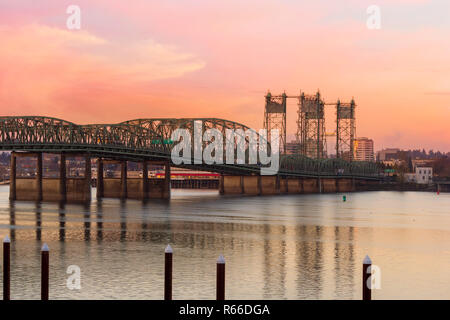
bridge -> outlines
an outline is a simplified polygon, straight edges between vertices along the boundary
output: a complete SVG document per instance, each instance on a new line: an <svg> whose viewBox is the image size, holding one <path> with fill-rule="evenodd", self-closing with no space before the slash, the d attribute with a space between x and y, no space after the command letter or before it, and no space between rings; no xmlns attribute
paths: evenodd
<svg viewBox="0 0 450 320"><path fill-rule="evenodd" d="M195 134L195 122L201 122L201 132L211 129L217 129L227 140L226 130L231 128L235 132L254 131L245 125L228 120L213 118L164 118L131 120L115 124L92 124L80 125L57 118L38 116L0 117L0 150L13 151L11 158L11 175L10 200L90 201L91 158L97 158L98 174L97 197L140 198L170 198L170 180L171 152L174 145L171 140L173 131L177 129L187 129L193 138ZM347 162L341 159L313 159L300 155L280 155L279 172L273 176L260 176L261 163L249 164L250 160L241 165L236 161L210 164L196 163L194 145L192 144L192 160L190 164L184 163L176 166L197 170L216 172L221 174L220 190L222 194L268 194L281 193L350 191L359 185L363 186L380 180L378 168L375 163L365 162ZM148 178L148 174L143 174L142 180L127 179L127 161L142 163L144 173L148 172L148 164L164 165L166 173L164 181L156 181ZM42 171L42 153L60 154L60 177L56 179L44 178ZM36 179L29 179L16 177L16 157L37 157ZM66 178L66 157L81 156L85 157L85 178ZM121 167L121 179L104 178L103 163L119 163ZM241 137L245 143L245 155L247 161L252 147L247 135ZM229 143L233 143L235 155L238 151L234 136L232 141L223 141L223 154L226 154L225 146ZM205 147L211 142L203 141L201 147ZM256 131L259 141L263 140Z"/></svg>

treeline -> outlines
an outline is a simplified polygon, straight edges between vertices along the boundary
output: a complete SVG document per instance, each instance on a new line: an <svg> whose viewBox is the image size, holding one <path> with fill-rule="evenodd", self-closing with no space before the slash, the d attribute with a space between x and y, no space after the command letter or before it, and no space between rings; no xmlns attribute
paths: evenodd
<svg viewBox="0 0 450 320"><path fill-rule="evenodd" d="M419 150L421 149L414 149L412 150L402 150L398 152L398 156L400 160L405 160L406 162L409 158L414 159L439 159L443 158L448 157L450 158L450 152L447 153L439 151L434 152L431 148L427 153L425 149Z"/></svg>
<svg viewBox="0 0 450 320"><path fill-rule="evenodd" d="M394 169L400 174L410 172L414 172L413 164L412 160L416 159L425 160L433 160L432 162L433 174L437 175L441 177L450 177L450 153L444 153L439 151L435 152L431 150L427 152L423 149L424 150L402 150L397 153L397 158L403 161L392 166L380 164L380 168L385 169Z"/></svg>
<svg viewBox="0 0 450 320"><path fill-rule="evenodd" d="M443 157L434 161L432 166L434 174L436 174L441 177L450 177L450 158L448 155L447 157Z"/></svg>

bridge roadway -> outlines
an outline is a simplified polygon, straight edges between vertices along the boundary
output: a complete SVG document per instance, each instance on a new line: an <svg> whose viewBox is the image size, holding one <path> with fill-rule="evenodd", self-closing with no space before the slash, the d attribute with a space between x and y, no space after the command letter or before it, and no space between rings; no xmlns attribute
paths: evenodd
<svg viewBox="0 0 450 320"><path fill-rule="evenodd" d="M115 124L94 124L80 125L56 118L36 116L20 116L18 117L0 117L0 149L13 151L11 159L11 174L10 199L15 200L74 201L90 201L90 167L92 158L97 158L98 172L97 197L135 198L139 199L154 198L170 198L171 149L173 144L167 143L171 138L174 130L180 128L187 129L194 137L194 121L202 121L202 132L208 129L218 129L226 140L226 129L252 130L246 126L232 121L214 118L148 119L137 119ZM260 176L261 165L241 164L183 164L178 166L196 170L201 170L221 173L220 190L222 194L275 194L280 193L327 192L359 190L370 184L379 183L380 178L376 164L366 162L347 162L341 159L312 159L297 155L281 155L280 160L280 168L276 176ZM127 179L127 161L140 162L145 173L149 164L165 166L165 179L149 179L147 174L143 174L143 179ZM60 177L55 179L45 178L42 173L42 153L60 154ZM17 157L37 157L36 178L32 179L16 177L16 161ZM66 159L77 155L85 158L85 178L66 178ZM121 165L121 178L117 179L104 177L103 163L117 163ZM243 136L247 161L250 145L247 136ZM225 147L229 141L224 141L224 157L226 154ZM203 142L203 148L209 143ZM237 145L233 150L237 154Z"/></svg>

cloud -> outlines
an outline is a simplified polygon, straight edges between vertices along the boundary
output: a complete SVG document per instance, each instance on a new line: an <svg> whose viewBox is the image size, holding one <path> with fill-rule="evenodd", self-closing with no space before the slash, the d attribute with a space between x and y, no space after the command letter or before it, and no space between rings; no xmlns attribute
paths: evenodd
<svg viewBox="0 0 450 320"><path fill-rule="evenodd" d="M0 102L4 114L39 114L52 112L61 113L73 111L73 101L80 101L78 94L90 95L83 98L95 103L95 98L100 103L103 98L98 95L99 93L113 97L122 92L132 93L153 81L180 77L203 68L206 64L194 55L182 51L177 47L160 43L150 39L138 43L128 42L109 41L85 31L72 31L40 25L29 25L16 28L0 26L0 41L2 45L0 52ZM93 108L83 103L76 108Z"/></svg>

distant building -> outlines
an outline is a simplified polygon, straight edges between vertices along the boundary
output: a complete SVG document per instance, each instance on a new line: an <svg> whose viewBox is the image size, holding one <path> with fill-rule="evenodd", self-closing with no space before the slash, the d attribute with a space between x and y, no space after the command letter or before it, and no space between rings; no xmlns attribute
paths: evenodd
<svg viewBox="0 0 450 320"><path fill-rule="evenodd" d="M404 174L405 182L410 183L415 183L416 181L416 174L414 173L406 173Z"/></svg>
<svg viewBox="0 0 450 320"><path fill-rule="evenodd" d="M432 183L433 174L433 170L432 167L416 167L415 172L415 182L421 184L428 184Z"/></svg>
<svg viewBox="0 0 450 320"><path fill-rule="evenodd" d="M356 138L354 141L354 160L357 161L374 161L373 140L365 137L360 137L362 138Z"/></svg>
<svg viewBox="0 0 450 320"><path fill-rule="evenodd" d="M432 166L435 161L435 159L415 159L413 160L412 161L413 170L414 172L417 167L428 167Z"/></svg>
<svg viewBox="0 0 450 320"><path fill-rule="evenodd" d="M397 148L388 148L377 152L377 159L375 160L380 161L397 160L398 158L398 152L401 150Z"/></svg>

